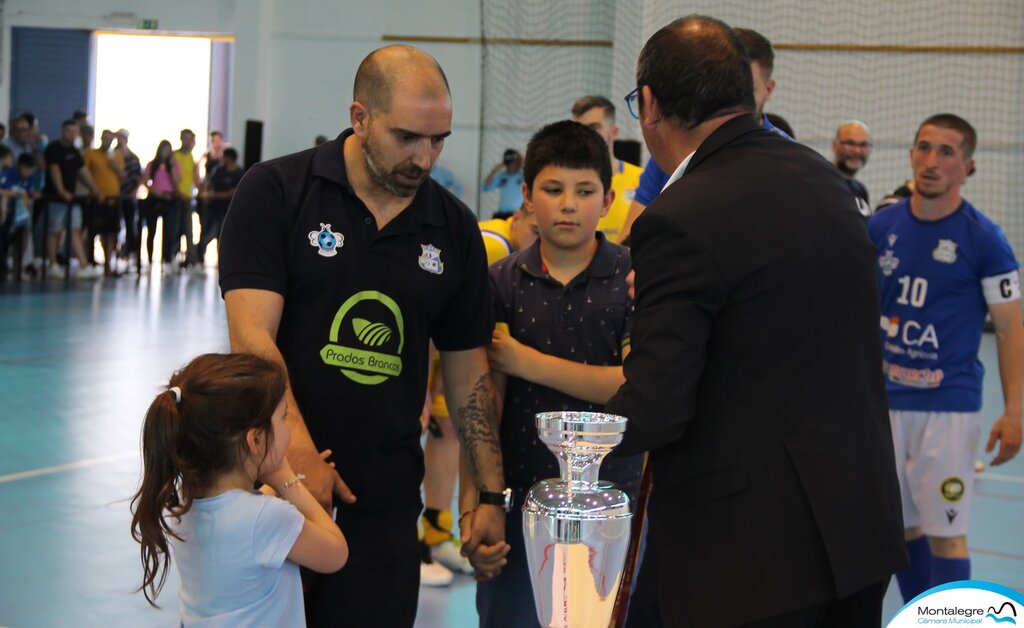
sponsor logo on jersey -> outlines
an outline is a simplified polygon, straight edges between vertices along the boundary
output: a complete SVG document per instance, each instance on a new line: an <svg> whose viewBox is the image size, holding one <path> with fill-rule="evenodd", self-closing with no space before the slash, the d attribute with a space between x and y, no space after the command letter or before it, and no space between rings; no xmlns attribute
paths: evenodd
<svg viewBox="0 0 1024 628"><path fill-rule="evenodd" d="M890 248L894 246L898 238L898 236L894 233L890 233L888 237L888 243Z"/></svg>
<svg viewBox="0 0 1024 628"><path fill-rule="evenodd" d="M880 327L885 333L888 338L898 338L905 346L920 350L913 357L923 357L933 359L937 359L937 354L920 352L929 348L938 351L940 347L936 329L933 324L922 325L916 321L912 320L901 321L900 316L890 316L882 315L880 319ZM906 351L901 348L896 348L890 343L886 343L889 350L903 355Z"/></svg>
<svg viewBox="0 0 1024 628"><path fill-rule="evenodd" d="M342 247L344 243L344 237L343 233L331 231L331 224L320 223L320 229L309 232L308 237L311 246L317 248L317 253L324 257L334 257L337 253L337 249Z"/></svg>
<svg viewBox="0 0 1024 628"><path fill-rule="evenodd" d="M947 517L949 523L951 526L958 514L958 510L950 508L952 509L946 509L945 513Z"/></svg>
<svg viewBox="0 0 1024 628"><path fill-rule="evenodd" d="M338 367L343 375L356 383L368 385L379 384L401 374L403 369L401 354L404 344L404 318L396 302L385 294L375 291L364 291L355 294L344 302L334 317L329 333L329 342L320 351L321 361L330 366Z"/></svg>
<svg viewBox="0 0 1024 628"><path fill-rule="evenodd" d="M883 372L893 384L894 383L915 388L935 388L940 385L944 377L944 372L940 369L920 369L905 367L887 362L883 360Z"/></svg>
<svg viewBox="0 0 1024 628"><path fill-rule="evenodd" d="M964 495L965 487L963 480L958 477L949 477L943 481L940 487L940 492L945 500L953 503L960 501Z"/></svg>
<svg viewBox="0 0 1024 628"><path fill-rule="evenodd" d="M957 245L954 241L946 239L940 239L937 246L933 251L933 259L942 263L951 264L955 263L957 259L956 248L957 250Z"/></svg>
<svg viewBox="0 0 1024 628"><path fill-rule="evenodd" d="M893 250L887 250L884 255L878 257L879 265L882 271L883 275L888 276L892 275L893 271L899 267L900 260L894 256Z"/></svg>
<svg viewBox="0 0 1024 628"><path fill-rule="evenodd" d="M431 244L421 244L421 254L418 259L418 263L420 268L430 273L439 275L443 273L444 269L444 265L440 257L442 251Z"/></svg>

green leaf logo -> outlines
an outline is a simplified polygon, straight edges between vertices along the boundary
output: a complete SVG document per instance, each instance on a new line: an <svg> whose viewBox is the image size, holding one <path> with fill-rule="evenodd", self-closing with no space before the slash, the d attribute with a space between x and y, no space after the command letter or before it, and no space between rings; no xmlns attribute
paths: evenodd
<svg viewBox="0 0 1024 628"><path fill-rule="evenodd" d="M365 319L359 318L352 318L352 325L358 339L367 346L374 347L380 347L389 340L392 334L392 330L382 323L373 323Z"/></svg>

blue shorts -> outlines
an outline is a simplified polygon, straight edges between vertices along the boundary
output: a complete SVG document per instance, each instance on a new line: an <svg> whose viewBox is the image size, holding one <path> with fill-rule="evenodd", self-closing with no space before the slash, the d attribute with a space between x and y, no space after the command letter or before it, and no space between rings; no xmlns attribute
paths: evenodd
<svg viewBox="0 0 1024 628"><path fill-rule="evenodd" d="M54 201L49 201L47 205L48 219L49 223L48 228L49 233L57 233L67 229L67 218L69 205L71 209L71 229L80 229L82 226L82 214L80 205L76 203L69 203Z"/></svg>

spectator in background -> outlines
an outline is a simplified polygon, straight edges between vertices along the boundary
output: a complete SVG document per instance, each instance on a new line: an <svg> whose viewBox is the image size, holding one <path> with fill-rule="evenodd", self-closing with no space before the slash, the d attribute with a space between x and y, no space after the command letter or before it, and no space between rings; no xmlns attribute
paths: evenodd
<svg viewBox="0 0 1024 628"><path fill-rule="evenodd" d="M453 172L441 166L435 165L431 171L430 176L443 187L449 191L454 196L461 200L463 191L463 187L456 177Z"/></svg>
<svg viewBox="0 0 1024 628"><path fill-rule="evenodd" d="M870 138L870 132L866 124L858 120L851 120L841 124L838 128L832 146L834 157L833 162L845 178L851 191L864 202L865 215L870 215L869 195L865 186L854 177L865 166L871 153L872 145Z"/></svg>
<svg viewBox="0 0 1024 628"><path fill-rule="evenodd" d="M209 148L202 156L201 161L203 164L204 182L220 164L224 150L226 147L222 133L218 130L210 131L209 140Z"/></svg>
<svg viewBox="0 0 1024 628"><path fill-rule="evenodd" d="M46 146L45 137L38 133L35 116L29 112L25 112L10 121L11 135L3 140L2 144L8 146L13 152L15 160L20 160L22 155L29 155L35 163L34 173L27 184L29 199L29 234L33 233L33 220L42 210L43 202L41 198L44 185L45 160L44 153ZM33 244L31 236L23 252L28 262L26 271L31 274L35 274L35 269L30 263L33 256ZM41 255L44 247L41 229L42 225L38 224L39 242L34 249ZM38 210L33 209L38 205Z"/></svg>
<svg viewBox="0 0 1024 628"><path fill-rule="evenodd" d="M101 144L97 149L90 148L85 151L84 158L85 165L99 191L99 200L94 204L90 224L91 234L99 236L104 255L103 271L105 276L111 276L115 274L114 262L116 255L117 240L121 225L120 210L121 184L124 178L124 163L122 154L111 151L115 135L111 130L104 130L101 135Z"/></svg>
<svg viewBox="0 0 1024 628"><path fill-rule="evenodd" d="M244 173L238 162L238 152L233 148L228 147L223 149L219 165L207 176L200 194L200 199L205 202L206 206L203 211L203 226L198 247L198 256L201 269L205 261L205 253L208 246L213 239L218 239L218 253L220 232L232 197Z"/></svg>
<svg viewBox="0 0 1024 628"><path fill-rule="evenodd" d="M57 248L66 231L70 242L71 250L81 267L78 278L93 278L99 275L99 269L89 265L83 242L81 205L76 200L74 192L76 182L81 181L94 197L101 196L84 164L83 158L73 144L79 135L79 127L73 120L65 120L61 127L61 137L48 145L45 152L45 159L47 168L44 195L47 201L48 232L46 236L46 251L51 277L63 278L66 272L57 265ZM74 266L74 260L69 259L69 268Z"/></svg>
<svg viewBox="0 0 1024 628"><path fill-rule="evenodd" d="M181 212L178 207L177 193L180 176L180 168L178 160L173 157L173 151L169 140L161 140L156 153L143 172L140 183L147 188L148 194L142 216L147 225L147 255L149 263L152 264L156 222L158 218L163 218L163 273L168 274L176 272L173 262L180 245L178 220Z"/></svg>
<svg viewBox="0 0 1024 628"><path fill-rule="evenodd" d="M174 158L178 164L179 178L177 185L180 213L179 233L175 237L173 244L173 253L177 253L180 248L180 235L184 235L186 239L186 257L182 267L186 269L194 267L200 271L193 235L193 224L192 220L193 206L193 195L200 181L198 174L198 167L192 154L195 144L195 133L189 129L183 129L180 133L181 147L174 152ZM202 217L200 213L200 230L202 230Z"/></svg>
<svg viewBox="0 0 1024 628"><path fill-rule="evenodd" d="M482 189L486 192L498 189L500 194L498 211L494 213L493 218L508 218L522 205L523 199L522 191L523 177L523 157L517 150L509 148L504 153L502 162L494 166L484 180Z"/></svg>
<svg viewBox="0 0 1024 628"><path fill-rule="evenodd" d="M84 127L88 125L88 116L87 112L81 109L76 109L71 116L71 120L79 127L80 131L79 137L75 141L75 147L81 151L85 148L89 148L92 144L86 142L85 134L83 133Z"/></svg>
<svg viewBox="0 0 1024 628"><path fill-rule="evenodd" d="M0 193L7 190L12 198L7 201L6 220L0 219L0 279L4 278L7 271L7 252L10 245L14 244L14 251L12 268L14 280L19 282L22 278L22 265L25 248L28 246L31 222L31 207L32 201L29 187L37 171L35 160L30 154L24 153L17 158L16 170L0 172ZM0 144L0 154L7 147Z"/></svg>
<svg viewBox="0 0 1024 628"><path fill-rule="evenodd" d="M138 203L136 195L142 175L141 165L138 157L128 146L129 131L122 128L116 132L116 144L114 150L119 156L120 161L123 165L123 177L120 190L120 207L125 227L125 243L121 253L121 257L127 259L129 267L137 264L140 251L140 223L137 216Z"/></svg>
<svg viewBox="0 0 1024 628"><path fill-rule="evenodd" d="M643 169L638 166L617 159L614 154L614 142L618 138L619 130L615 123L616 114L614 105L606 98L599 96L584 96L575 102L571 111L573 120L595 130L604 140L607 145L613 173L611 187L614 192L614 199L607 213L599 221L597 227L613 243L619 243L619 236L640 179Z"/></svg>

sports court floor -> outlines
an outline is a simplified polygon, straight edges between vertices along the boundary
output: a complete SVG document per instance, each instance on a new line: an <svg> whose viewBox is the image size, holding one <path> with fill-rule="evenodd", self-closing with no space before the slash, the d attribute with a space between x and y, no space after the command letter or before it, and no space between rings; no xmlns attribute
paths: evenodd
<svg viewBox="0 0 1024 628"><path fill-rule="evenodd" d="M141 576L137 546L130 538L128 500L136 487L140 466L138 452L139 430L146 407L174 369L199 353L228 350L224 311L214 275L116 279L66 285L62 283L0 284L0 626L32 627L97 626L112 627L175 626L177 578L172 568L158 611L149 607L141 595L132 593ZM1024 592L1024 459L1018 458L1004 467L979 475L970 541L975 578L995 581ZM474 585L469 577L457 576L452 588L422 589L417 625L425 628L475 626ZM985 393L986 441L988 428L1002 407L992 335L985 335L981 354L989 371ZM902 605L891 587L885 604L889 616Z"/></svg>

